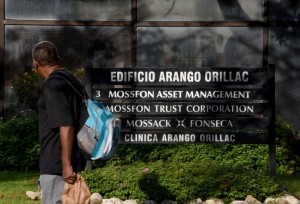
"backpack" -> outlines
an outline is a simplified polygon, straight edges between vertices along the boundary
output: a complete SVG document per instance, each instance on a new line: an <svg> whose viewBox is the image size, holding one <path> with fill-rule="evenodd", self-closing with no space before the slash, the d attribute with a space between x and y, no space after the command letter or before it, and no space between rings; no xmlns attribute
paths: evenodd
<svg viewBox="0 0 300 204"><path fill-rule="evenodd" d="M82 89L83 93L80 93L74 84L70 80L70 76L67 72L63 71L55 71L55 74L48 77L55 77L64 79L81 98L83 99L85 106L81 114L85 115L87 110L88 116L83 125L81 125L78 133L77 134L77 143L85 158L89 160L108 160L112 158L117 148L121 130L121 119L115 116L113 113L106 109L102 103L98 101L89 99L79 79L74 76L80 85ZM87 117L81 116L85 119Z"/></svg>

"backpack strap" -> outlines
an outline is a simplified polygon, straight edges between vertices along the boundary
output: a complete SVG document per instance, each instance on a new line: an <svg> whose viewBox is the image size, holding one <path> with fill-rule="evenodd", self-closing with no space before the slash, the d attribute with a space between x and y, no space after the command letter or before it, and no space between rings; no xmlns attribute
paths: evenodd
<svg viewBox="0 0 300 204"><path fill-rule="evenodd" d="M60 78L66 81L72 88L83 100L87 100L89 98L79 78L74 75L73 75L71 76L71 75L64 71L62 71L56 70L54 74L48 77L47 79L55 77L53 78ZM75 78L77 82L76 83L80 84L80 85L82 89L82 93L81 94L79 90L78 92L78 90L70 80L70 77L71 79L73 78L72 76L74 76L74 79ZM75 82L74 80L71 81Z"/></svg>

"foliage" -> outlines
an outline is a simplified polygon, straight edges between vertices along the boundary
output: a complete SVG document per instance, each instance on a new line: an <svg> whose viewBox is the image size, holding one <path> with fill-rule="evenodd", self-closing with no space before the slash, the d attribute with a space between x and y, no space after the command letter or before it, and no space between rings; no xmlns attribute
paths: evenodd
<svg viewBox="0 0 300 204"><path fill-rule="evenodd" d="M39 155L38 128L37 117L34 115L29 116L14 118L6 122L0 122L0 158L1 156L0 165L0 170L9 169L27 170L30 169L37 169L38 165Z"/></svg>
<svg viewBox="0 0 300 204"><path fill-rule="evenodd" d="M7 84L10 88L12 91L12 93L9 99L10 105L11 106L5 110L9 113L6 115L13 116L17 116L22 115L33 112L37 114L37 104L38 98L42 89L41 86L41 78L38 74L33 68L32 70L21 73L14 76L13 79L8 81Z"/></svg>
<svg viewBox="0 0 300 204"><path fill-rule="evenodd" d="M216 162L203 161L201 162L190 162L180 163L172 161L170 162L159 161L148 163L138 163L120 166L106 166L102 168L98 168L92 171L81 172L93 192L98 192L106 198L115 197L122 199L153 200L160 202L164 199L168 199L175 200L181 203L186 203L199 197L202 199L217 198L222 199L226 202L236 199L243 199L250 194L263 201L267 196L278 194L280 192L278 184L263 174L256 171L248 170L242 167L232 167L221 165Z"/></svg>
<svg viewBox="0 0 300 204"><path fill-rule="evenodd" d="M297 172L300 172L300 153L299 149L300 143L295 140L295 136L297 133L296 131L291 124L285 121L280 117L278 116L276 119L275 128L276 126L276 144L277 166L277 171L280 175L281 174L291 175Z"/></svg>
<svg viewBox="0 0 300 204"><path fill-rule="evenodd" d="M7 82L7 84L13 92L9 97L10 104L9 108L6 108L6 116L8 116L6 121L0 121L0 157L2 158L0 161L0 170L7 169L17 169L21 170L34 169L38 169L39 151L40 149L38 137L37 103L40 94L42 90L42 79L36 71L33 69L16 75L15 75L13 79ZM83 78L84 74L84 69L77 69L73 73L80 78Z"/></svg>
<svg viewBox="0 0 300 204"><path fill-rule="evenodd" d="M14 75L13 79L9 80L7 83L8 87L12 92L8 100L9 102L9 107L6 108L6 114L8 118L15 116L25 115L29 113L37 113L37 102L40 95L42 91L42 78L33 68L32 70L23 72L18 74ZM82 80L84 79L84 69L80 68L72 71L78 77Z"/></svg>
<svg viewBox="0 0 300 204"><path fill-rule="evenodd" d="M95 162L93 163L94 167L101 167L104 165L123 165L132 164L136 162L154 162L160 160L166 162L175 162L179 163L190 162L198 162L202 160L215 161L223 165L234 167L242 166L250 170L254 170L263 172L267 172L268 164L268 145L242 145L208 144L196 144L174 145L152 145L120 145L113 159L105 163ZM278 154L277 157L282 158Z"/></svg>

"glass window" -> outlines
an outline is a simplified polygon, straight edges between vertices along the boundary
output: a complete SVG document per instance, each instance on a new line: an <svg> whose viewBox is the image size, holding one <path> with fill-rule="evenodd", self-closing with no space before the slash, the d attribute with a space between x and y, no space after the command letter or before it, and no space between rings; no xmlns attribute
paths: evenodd
<svg viewBox="0 0 300 204"><path fill-rule="evenodd" d="M223 0L214 1L210 0L190 0L186 1L180 0L137 0L137 10L138 20L143 21L209 21L224 20L228 21L233 20L237 21L250 20L262 20L263 10L263 0L237 0L233 1Z"/></svg>
<svg viewBox="0 0 300 204"><path fill-rule="evenodd" d="M270 0L270 20L274 20L281 21L285 20L294 21L299 21L300 19L300 2L296 0Z"/></svg>
<svg viewBox="0 0 300 204"><path fill-rule="evenodd" d="M31 52L34 45L38 42L44 40L50 41L57 45L61 61L61 65L66 68L74 71L81 70L88 71L92 67L130 67L131 63L131 29L128 27L88 27L78 26L74 27L44 26L30 26L10 25L5 27L5 80L6 82L12 79L15 75L24 71L28 71L32 69L32 61ZM9 86L5 86L5 107L11 106L15 102L10 100L12 94L13 96L13 91Z"/></svg>
<svg viewBox="0 0 300 204"><path fill-rule="evenodd" d="M300 84L299 79L300 49L300 28L296 27L278 27L270 29L269 42L269 63L275 65L276 75L276 89L275 93L276 101L276 113L281 115L284 119L293 123L297 129L300 129L300 117L299 119L300 111L299 106L300 102L299 91Z"/></svg>
<svg viewBox="0 0 300 204"><path fill-rule="evenodd" d="M269 38L269 63L275 64L276 69L278 74L275 78L279 81L285 80L291 77L295 76L299 73L300 55L299 53L300 49L300 28L296 27L279 27L275 28L271 28Z"/></svg>
<svg viewBox="0 0 300 204"><path fill-rule="evenodd" d="M137 48L137 67L218 67L222 66L235 67L259 67L263 66L263 28L233 27L207 27L201 28L197 27L138 27Z"/></svg>
<svg viewBox="0 0 300 204"><path fill-rule="evenodd" d="M49 0L45 1L37 0L5 0L5 18L8 19L36 20L89 20L106 21L129 20L131 19L131 0L64 0Z"/></svg>
<svg viewBox="0 0 300 204"><path fill-rule="evenodd" d="M6 78L10 78L12 75L21 71L32 67L31 50L34 44L42 40L48 40L56 44L58 47L63 66L71 69L84 67L88 64L93 64L98 67L128 67L131 63L131 37L130 28L126 27L86 27L78 26L74 27L44 26L12 26L5 26L5 35L6 45L5 49L6 53L5 63L6 69ZM13 69L9 69L10 66Z"/></svg>

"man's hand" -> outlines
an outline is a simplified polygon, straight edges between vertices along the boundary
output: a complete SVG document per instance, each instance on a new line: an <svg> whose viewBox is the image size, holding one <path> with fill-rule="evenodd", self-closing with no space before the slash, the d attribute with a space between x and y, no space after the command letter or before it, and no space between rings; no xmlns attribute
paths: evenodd
<svg viewBox="0 0 300 204"><path fill-rule="evenodd" d="M75 183L77 179L77 174L76 176L75 172L73 172L72 166L63 166L63 175L62 173L63 178L65 181L66 182L69 184L73 184Z"/></svg>

